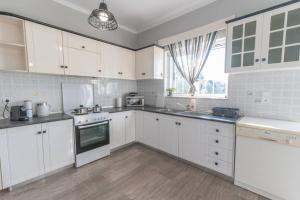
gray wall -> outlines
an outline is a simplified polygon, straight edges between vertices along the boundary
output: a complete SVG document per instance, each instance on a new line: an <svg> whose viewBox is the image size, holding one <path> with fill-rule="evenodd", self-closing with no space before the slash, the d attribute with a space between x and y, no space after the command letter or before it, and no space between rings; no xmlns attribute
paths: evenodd
<svg viewBox="0 0 300 200"><path fill-rule="evenodd" d="M200 8L192 12L168 22L158 26L139 34L137 39L139 48L150 44L157 43L158 40L169 36L187 31L225 18L234 15L237 17L257 11L266 8L282 3L289 2L285 0L217 0L216 2L206 6L207 7Z"/></svg>
<svg viewBox="0 0 300 200"><path fill-rule="evenodd" d="M98 30L90 26L87 22L87 18L88 16L77 11L71 9L67 9L63 6L52 1L48 0L47 1L43 0L0 0L0 11L10 12L16 14L44 22L67 29L108 41L132 48L136 48L137 40L137 35L133 33L120 29L120 28L116 31L104 31Z"/></svg>

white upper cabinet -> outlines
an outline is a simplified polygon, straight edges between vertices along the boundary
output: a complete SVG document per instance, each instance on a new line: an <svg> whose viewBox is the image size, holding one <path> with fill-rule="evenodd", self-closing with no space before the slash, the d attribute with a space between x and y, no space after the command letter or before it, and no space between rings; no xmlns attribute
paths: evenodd
<svg viewBox="0 0 300 200"><path fill-rule="evenodd" d="M101 77L101 42L69 33L63 31L63 38L64 60L64 64L66 68L66 74L71 75L82 76L97 77Z"/></svg>
<svg viewBox="0 0 300 200"><path fill-rule="evenodd" d="M263 61L262 63L262 67L280 67L284 68L291 67L300 66L300 3L296 3L286 7L269 12L264 15L264 40L262 40L263 47L262 52Z"/></svg>
<svg viewBox="0 0 300 200"><path fill-rule="evenodd" d="M164 77L163 63L164 57L164 50L161 48L154 46L146 48L137 51L136 54L136 65L135 69L136 73L136 79L140 80L145 79L163 79Z"/></svg>
<svg viewBox="0 0 300 200"><path fill-rule="evenodd" d="M34 23L26 21L25 25L26 29L26 35L28 56L28 60L29 72L43 73L54 74L64 74L65 70L64 67L62 45L62 31L44 26Z"/></svg>
<svg viewBox="0 0 300 200"><path fill-rule="evenodd" d="M226 53L227 57L226 62L226 72L233 72L238 71L258 69L260 66L261 52L260 54L261 46L261 39L262 41L261 35L263 20L263 15L258 15L244 20L238 21L228 24L227 49Z"/></svg>
<svg viewBox="0 0 300 200"><path fill-rule="evenodd" d="M293 4L273 10L251 17L236 21L228 24L226 63L226 72L239 72L255 70L282 69L300 67L300 3L293 3Z"/></svg>
<svg viewBox="0 0 300 200"><path fill-rule="evenodd" d="M134 51L123 48L113 45L108 44L104 43L102 49L102 54L103 60L102 65L104 72L104 76L108 78L127 79L135 79L135 53Z"/></svg>

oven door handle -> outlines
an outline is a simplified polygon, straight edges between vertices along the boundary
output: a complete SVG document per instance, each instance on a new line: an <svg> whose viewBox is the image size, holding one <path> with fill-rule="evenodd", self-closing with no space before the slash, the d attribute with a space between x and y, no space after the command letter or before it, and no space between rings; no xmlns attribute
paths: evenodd
<svg viewBox="0 0 300 200"><path fill-rule="evenodd" d="M99 123L88 125L78 126L78 129L81 129L95 127L100 125L104 125L110 123L107 121Z"/></svg>

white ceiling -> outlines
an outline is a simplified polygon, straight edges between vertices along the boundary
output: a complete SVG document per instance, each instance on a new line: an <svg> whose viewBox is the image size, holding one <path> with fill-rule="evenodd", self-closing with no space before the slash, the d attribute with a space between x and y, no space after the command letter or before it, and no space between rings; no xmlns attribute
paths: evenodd
<svg viewBox="0 0 300 200"><path fill-rule="evenodd" d="M135 33L139 33L168 21L175 18L185 14L191 11L204 6L217 0L106 0L109 9L115 16L118 22L120 27L128 31ZM87 15L95 8L99 6L100 0L42 0L44 4L44 9L47 9L47 2L51 1L57 4L67 10L72 10ZM29 0L25 0L28 2Z"/></svg>

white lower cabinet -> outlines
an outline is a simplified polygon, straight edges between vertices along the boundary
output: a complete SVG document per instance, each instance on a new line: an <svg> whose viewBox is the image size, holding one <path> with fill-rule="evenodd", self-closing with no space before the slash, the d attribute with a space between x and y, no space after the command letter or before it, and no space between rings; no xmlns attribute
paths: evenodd
<svg viewBox="0 0 300 200"><path fill-rule="evenodd" d="M203 138L203 134L204 134L201 129L203 124L201 120L185 118L182 118L180 123L179 130L179 152L180 158L184 159L186 160L197 164L206 166L205 153L206 155L206 144Z"/></svg>
<svg viewBox="0 0 300 200"><path fill-rule="evenodd" d="M32 125L13 128L5 129L0 132L0 148L1 170L3 189L32 179L51 171L70 165L74 163L74 153L73 130L73 120L64 120L66 121L55 122L51 122L43 124Z"/></svg>
<svg viewBox="0 0 300 200"><path fill-rule="evenodd" d="M159 149L165 152L175 156L178 156L178 143L179 135L178 137L179 132L178 127L178 118L170 116L164 115L159 115Z"/></svg>
<svg viewBox="0 0 300 200"><path fill-rule="evenodd" d="M149 146L159 149L159 114L147 112L144 112L143 117L143 136L142 143L143 143Z"/></svg>
<svg viewBox="0 0 300 200"><path fill-rule="evenodd" d="M162 114L158 114L149 112L137 111L136 119L137 141L170 154L181 158L187 161L209 168L213 170L231 177L233 176L234 158L234 140L235 126L236 125L197 119L193 119L184 117L178 117Z"/></svg>
<svg viewBox="0 0 300 200"><path fill-rule="evenodd" d="M120 147L124 145L135 141L135 111L125 111L127 112L123 112L113 113L111 114L110 127L110 148L113 149Z"/></svg>
<svg viewBox="0 0 300 200"><path fill-rule="evenodd" d="M136 141L142 143L143 141L143 116L144 112L142 111L136 111L135 114L135 121L136 137Z"/></svg>
<svg viewBox="0 0 300 200"><path fill-rule="evenodd" d="M73 127L73 123L71 119L67 121L59 121L50 123L42 124L42 130L46 133L43 136L44 158L45 166L45 171L50 172L69 165L73 164L75 162L74 153L75 155L74 148L74 144Z"/></svg>

